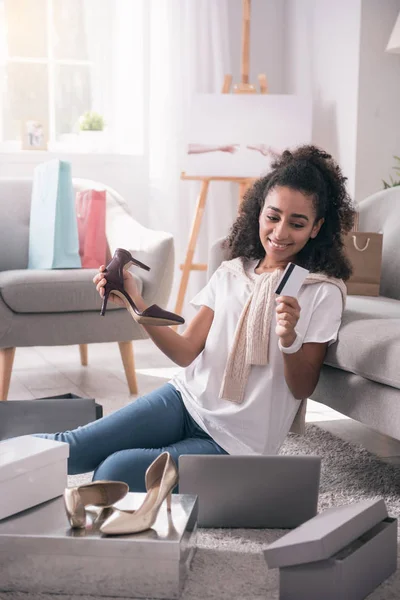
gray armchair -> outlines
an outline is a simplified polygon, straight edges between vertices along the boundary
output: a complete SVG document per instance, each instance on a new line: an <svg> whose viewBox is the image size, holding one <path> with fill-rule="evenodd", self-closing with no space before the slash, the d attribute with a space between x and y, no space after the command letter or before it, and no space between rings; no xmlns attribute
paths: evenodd
<svg viewBox="0 0 400 600"><path fill-rule="evenodd" d="M376 193L359 203L359 231L383 232L383 252L380 297L348 296L337 342L329 347L317 386L311 398L376 430L400 440L400 292L399 241L400 219L400 187L395 187ZM226 256L219 240L211 249L208 273L212 274Z"/></svg>
<svg viewBox="0 0 400 600"><path fill-rule="evenodd" d="M7 399L15 351L17 347L68 345L79 344L82 365L87 365L87 345L96 342L118 342L130 393L137 394L137 388L132 341L148 337L145 330L135 322L125 309L117 307L111 303L104 319L99 316L101 301L92 282L96 269L27 270L28 260L29 226L32 180L23 178L16 179L0 178L0 400ZM150 271L131 269L146 302L166 306L172 286L174 259L174 247L172 234L151 230L139 224L132 216L125 201L114 189L97 182L81 179L73 179L74 191L86 189L107 189L106 224L107 239L112 255L116 247L122 247L131 251L134 257L150 266Z"/></svg>

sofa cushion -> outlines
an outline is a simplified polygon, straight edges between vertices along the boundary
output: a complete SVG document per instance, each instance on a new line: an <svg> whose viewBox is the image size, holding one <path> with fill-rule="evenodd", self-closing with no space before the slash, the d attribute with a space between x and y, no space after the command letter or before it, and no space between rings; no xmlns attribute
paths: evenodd
<svg viewBox="0 0 400 600"><path fill-rule="evenodd" d="M15 313L56 313L90 311L100 310L101 300L92 281L97 269L65 269L31 270L25 269L23 270L13 270L0 272L0 295L6 305ZM139 277L132 273L138 286L139 291L141 294L143 285ZM110 302L107 309L118 309L118 306Z"/></svg>
<svg viewBox="0 0 400 600"><path fill-rule="evenodd" d="M331 345L328 350L325 364L359 375L367 379L400 389L400 301L384 297L348 296L345 310L343 316L337 342Z"/></svg>

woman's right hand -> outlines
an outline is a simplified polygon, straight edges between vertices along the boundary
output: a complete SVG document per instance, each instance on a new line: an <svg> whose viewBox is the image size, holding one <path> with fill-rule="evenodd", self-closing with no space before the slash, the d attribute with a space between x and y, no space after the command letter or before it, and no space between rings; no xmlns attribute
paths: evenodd
<svg viewBox="0 0 400 600"><path fill-rule="evenodd" d="M123 270L124 289L131 297L133 301L138 294L137 286L134 278L130 272L126 270ZM98 291L101 298L103 298L105 293L104 288L107 282L106 275L107 277L106 266L102 264L99 268L99 273L93 278L93 282L96 286L97 291ZM125 307L125 303L119 296L114 294L111 292L109 300L121 307Z"/></svg>

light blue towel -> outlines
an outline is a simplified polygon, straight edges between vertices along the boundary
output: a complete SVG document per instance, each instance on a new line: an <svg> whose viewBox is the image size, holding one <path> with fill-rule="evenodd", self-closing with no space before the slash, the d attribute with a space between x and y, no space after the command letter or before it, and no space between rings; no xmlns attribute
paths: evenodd
<svg viewBox="0 0 400 600"><path fill-rule="evenodd" d="M41 164L35 167L32 193L29 234L29 258L28 269L81 268L74 192L73 189L70 163L56 159Z"/></svg>

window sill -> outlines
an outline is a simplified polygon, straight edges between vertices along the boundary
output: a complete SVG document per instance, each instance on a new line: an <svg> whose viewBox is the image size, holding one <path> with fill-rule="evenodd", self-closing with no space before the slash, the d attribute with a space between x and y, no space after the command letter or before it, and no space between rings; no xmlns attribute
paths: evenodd
<svg viewBox="0 0 400 600"><path fill-rule="evenodd" d="M130 162L133 160L143 159L143 155L111 152L91 152L64 150L51 151L41 150L4 150L0 148L0 161L3 163L25 163L34 164L53 159L70 160L68 161L76 160L87 163L112 162Z"/></svg>
<svg viewBox="0 0 400 600"><path fill-rule="evenodd" d="M99 137L87 135L65 134L59 140L48 142L46 149L34 148L22 148L22 141L0 141L0 155L13 157L13 162L16 157L21 157L22 162L30 162L34 163L41 161L59 157L74 157L98 162L99 159L118 160L124 159L129 160L133 158L143 158L143 152L140 147L132 145L124 145L117 151L107 135L103 135L104 132L99 132ZM95 132L83 132L86 133L97 133Z"/></svg>

